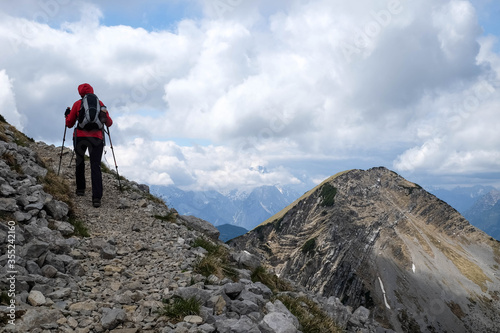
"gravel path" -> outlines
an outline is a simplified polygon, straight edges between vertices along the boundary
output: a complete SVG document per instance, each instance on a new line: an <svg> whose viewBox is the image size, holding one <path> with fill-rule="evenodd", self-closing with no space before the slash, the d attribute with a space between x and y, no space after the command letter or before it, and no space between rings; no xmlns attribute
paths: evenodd
<svg viewBox="0 0 500 333"><path fill-rule="evenodd" d="M126 321L124 328L156 331L156 326L165 326L164 319L155 313L162 305L161 301L173 289L187 286L196 277L189 268L199 255L188 244L196 234L184 226L158 220L154 215L166 216L170 211L163 203L156 201L136 183L122 180L122 185L125 191L120 192L118 181L115 174L103 173L103 183L104 191L101 208L93 208L91 200L90 169L88 161L86 166L87 188L86 195L81 197L73 194L75 190L74 175L74 163L69 167L72 151L65 148L61 165L61 175L69 182L75 205L75 214L87 227L91 237L81 239L71 253L72 257L80 261L82 275L71 291L74 303L66 300L58 303L66 317L60 319L60 328L67 327L69 332L102 332ZM48 166L57 171L59 160L55 147L38 143L33 147ZM103 322L103 317L112 312L109 320Z"/></svg>

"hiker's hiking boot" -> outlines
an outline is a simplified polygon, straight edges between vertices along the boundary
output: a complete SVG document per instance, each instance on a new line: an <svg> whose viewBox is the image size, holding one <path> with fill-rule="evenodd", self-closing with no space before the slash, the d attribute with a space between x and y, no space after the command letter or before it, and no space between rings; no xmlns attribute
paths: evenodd
<svg viewBox="0 0 500 333"><path fill-rule="evenodd" d="M77 189L76 191L76 195L79 196L84 196L85 194L85 190L83 189Z"/></svg>
<svg viewBox="0 0 500 333"><path fill-rule="evenodd" d="M93 207L97 208L101 206L101 199L97 198L94 198L92 199Z"/></svg>

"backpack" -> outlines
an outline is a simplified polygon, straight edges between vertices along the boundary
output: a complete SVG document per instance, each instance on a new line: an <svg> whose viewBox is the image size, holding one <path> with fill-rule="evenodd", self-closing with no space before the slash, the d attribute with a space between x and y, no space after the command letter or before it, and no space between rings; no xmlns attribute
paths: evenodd
<svg viewBox="0 0 500 333"><path fill-rule="evenodd" d="M100 103L98 97L94 94L89 93L84 96L81 101L81 107L78 116L78 128L89 131L90 130L100 130L104 128L103 121L100 119L101 109Z"/></svg>

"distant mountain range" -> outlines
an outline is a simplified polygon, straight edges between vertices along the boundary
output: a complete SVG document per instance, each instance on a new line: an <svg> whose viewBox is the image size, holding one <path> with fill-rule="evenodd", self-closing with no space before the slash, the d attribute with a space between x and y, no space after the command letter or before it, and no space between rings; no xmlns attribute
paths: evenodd
<svg viewBox="0 0 500 333"><path fill-rule="evenodd" d="M479 198L485 195L491 191L496 189L494 187L477 185L478 186L466 187L457 187L452 189L432 188L426 188L429 192L435 195L442 200L446 202L458 211L463 215L470 209Z"/></svg>
<svg viewBox="0 0 500 333"><path fill-rule="evenodd" d="M295 191L285 187L273 186L261 186L249 192L244 192L234 191L227 193L222 193L214 190L208 191L184 191L176 187L168 186L156 186L154 185L150 187L152 193L161 197L166 201L167 205L174 208L182 215L192 215L203 219L211 223L216 226L227 224L241 227L250 230L294 201L300 194Z"/></svg>
<svg viewBox="0 0 500 333"><path fill-rule="evenodd" d="M492 186L479 186L470 187L459 187L450 190L440 189L429 189L430 192L453 207L465 217L471 224L485 232L496 239L500 241L500 192Z"/></svg>
<svg viewBox="0 0 500 333"><path fill-rule="evenodd" d="M462 215L470 221L470 223L484 231L491 236L500 241L500 191L496 190L492 190L485 195L481 197Z"/></svg>
<svg viewBox="0 0 500 333"><path fill-rule="evenodd" d="M172 186L158 186L152 185L151 192L163 198L169 206L173 207L182 215L193 215L210 222L216 226L228 225L241 227L249 231L291 203L301 195L292 189L275 186L265 186L259 187L250 192L232 191L228 193L223 193L216 191L185 191ZM471 187L458 187L453 189L427 188L428 191L447 203L469 220L471 224L477 227L496 239L500 241L500 198L499 191L493 187L480 185ZM228 227L221 231L221 240L226 241L240 235L241 230L229 231L227 235L223 236Z"/></svg>

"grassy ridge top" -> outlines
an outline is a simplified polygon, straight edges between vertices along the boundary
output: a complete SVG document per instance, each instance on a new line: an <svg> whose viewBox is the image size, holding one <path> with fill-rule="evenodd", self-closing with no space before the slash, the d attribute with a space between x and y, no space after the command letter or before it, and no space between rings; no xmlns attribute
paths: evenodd
<svg viewBox="0 0 500 333"><path fill-rule="evenodd" d="M299 198L282 210L266 220L256 227L257 228L263 225L265 225L274 221L277 220L281 219L284 215L301 201L307 198L312 195L315 191L322 187L325 183L328 183L332 181L338 177L352 170L347 170L338 173L328 178L312 189L304 194Z"/></svg>

